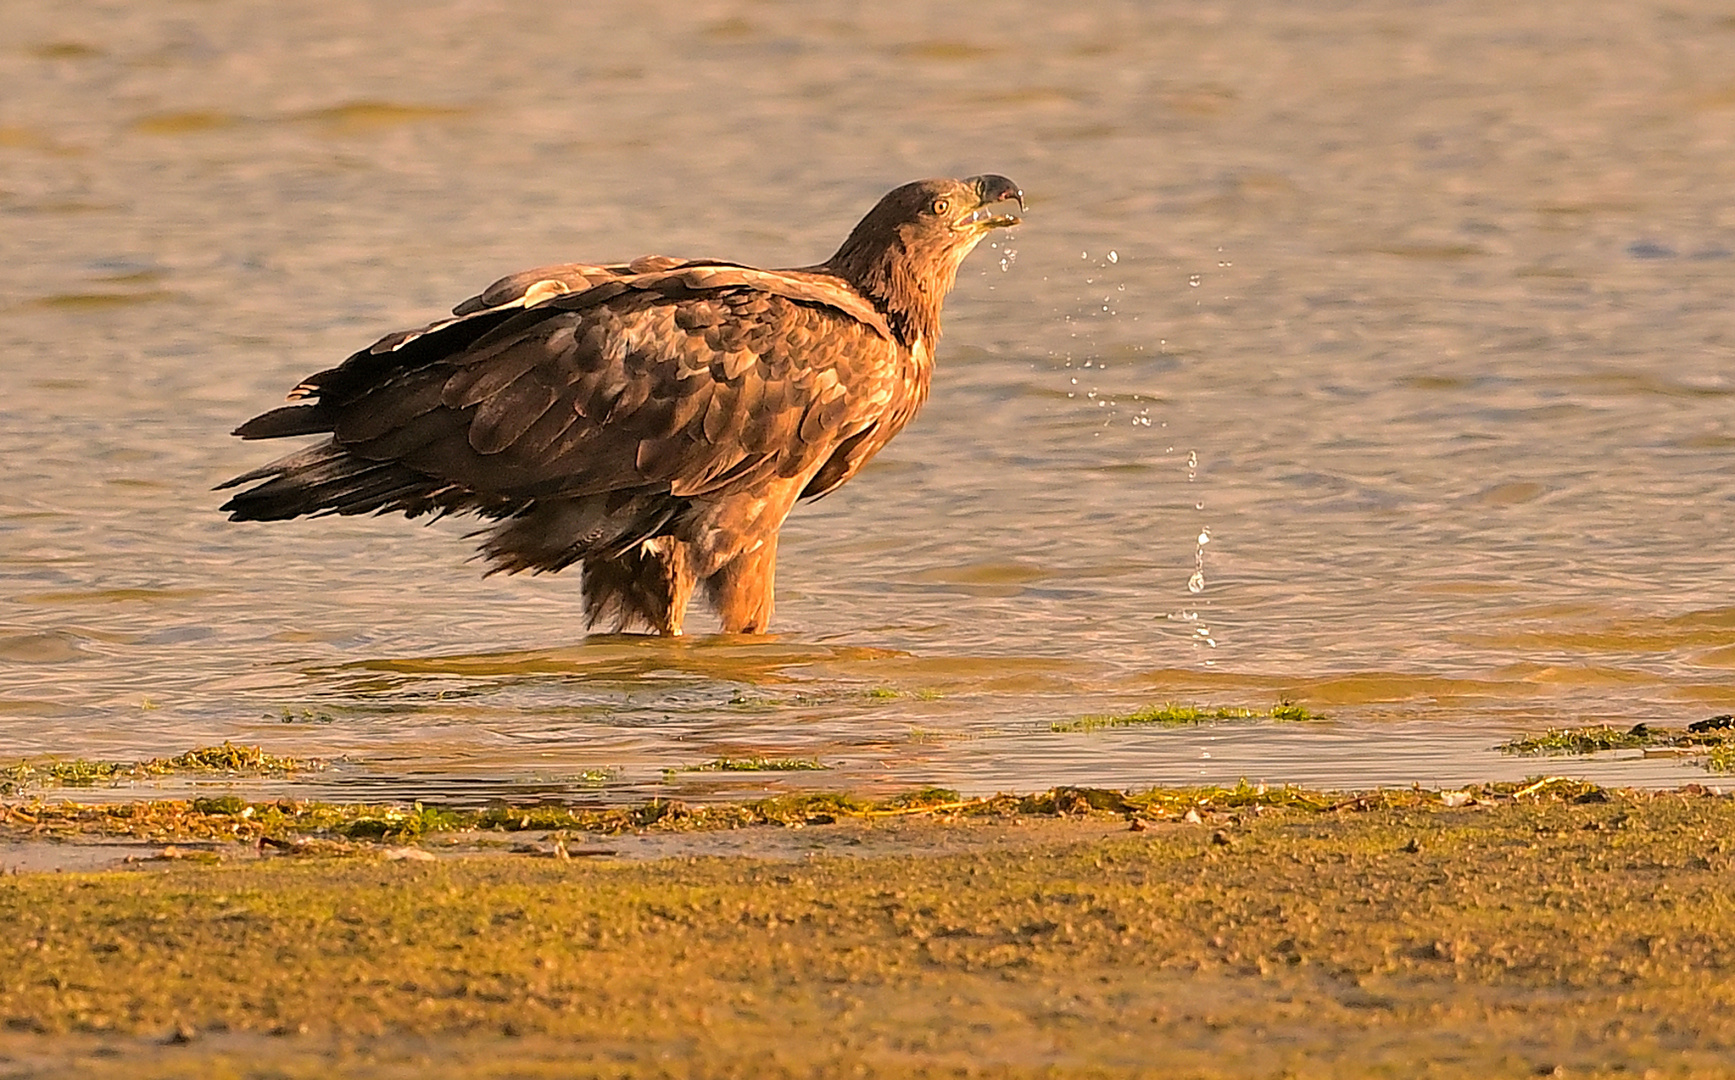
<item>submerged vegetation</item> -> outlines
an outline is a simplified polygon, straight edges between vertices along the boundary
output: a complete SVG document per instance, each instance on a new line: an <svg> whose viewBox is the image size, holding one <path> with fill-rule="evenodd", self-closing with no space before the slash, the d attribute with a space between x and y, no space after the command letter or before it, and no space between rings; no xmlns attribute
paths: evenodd
<svg viewBox="0 0 1735 1080"><path fill-rule="evenodd" d="M740 758L721 757L700 764L664 769L665 774L704 772L753 772L776 771L822 771L831 768L815 759L805 758L772 758L762 757Z"/></svg>
<svg viewBox="0 0 1735 1080"><path fill-rule="evenodd" d="M316 759L297 759L270 754L255 746L236 746L226 741L219 746L197 748L172 757L125 763L83 760L22 762L0 767L0 794L14 794L30 786L84 786L182 774L218 773L241 776L284 775L296 772L323 769L327 763Z"/></svg>
<svg viewBox="0 0 1735 1080"><path fill-rule="evenodd" d="M1301 722L1328 719L1300 704L1284 700L1265 712L1245 708L1209 707L1169 703L1147 707L1128 714L1086 716L1076 720L1051 723L1050 730L1056 732L1087 732L1135 726L1191 726L1220 722L1270 720L1281 722Z"/></svg>
<svg viewBox="0 0 1735 1080"><path fill-rule="evenodd" d="M1621 749L1640 749L1698 758L1711 771L1735 771L1735 717L1720 715L1679 728L1672 728L1640 724L1627 728L1603 725L1579 728L1549 729L1539 735L1525 735L1499 745L1497 749L1504 753L1528 756L1580 756Z"/></svg>

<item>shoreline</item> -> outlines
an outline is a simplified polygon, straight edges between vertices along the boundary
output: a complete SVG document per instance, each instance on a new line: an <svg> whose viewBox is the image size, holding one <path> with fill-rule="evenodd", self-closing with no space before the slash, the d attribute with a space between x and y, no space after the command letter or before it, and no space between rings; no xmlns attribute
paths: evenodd
<svg viewBox="0 0 1735 1080"><path fill-rule="evenodd" d="M0 874L0 1076L673 1076L698 1075L1275 1076L1735 1076L1735 912L1725 898L1735 863L1735 800L1695 784L1674 792L1613 791L1559 778L1454 793L1398 791L1335 794L1250 788L1123 793L1075 788L996 800L907 799L901 807L794 799L672 810L614 830L501 818L501 829L367 836L283 832L264 845L194 835L251 804L137 818L184 829L126 841L158 856L105 871ZM9 803L0 842L50 847L115 841L95 807L68 810L59 830L20 821Z"/></svg>

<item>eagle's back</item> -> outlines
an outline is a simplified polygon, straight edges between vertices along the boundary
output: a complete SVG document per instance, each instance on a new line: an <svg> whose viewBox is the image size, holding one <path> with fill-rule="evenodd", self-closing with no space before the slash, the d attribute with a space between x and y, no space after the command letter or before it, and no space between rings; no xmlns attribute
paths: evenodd
<svg viewBox="0 0 1735 1080"><path fill-rule="evenodd" d="M225 507L234 519L276 519L311 514L474 512L497 518L525 513L538 503L612 496L565 520L586 523L577 539L617 548L667 524L681 500L725 498L775 480L805 480L825 470L824 493L848 477L909 417L926 392L926 368L895 342L870 304L823 274L688 263L646 269L586 267L569 273L567 292L552 291L528 308L519 301L552 277L525 274L501 302L417 331L388 337L297 387L304 401L256 418L237 431L250 438L330 432L330 440L230 482L264 481L235 495ZM546 569L540 562L489 552L502 569ZM560 545L564 564L584 555L586 543Z"/></svg>

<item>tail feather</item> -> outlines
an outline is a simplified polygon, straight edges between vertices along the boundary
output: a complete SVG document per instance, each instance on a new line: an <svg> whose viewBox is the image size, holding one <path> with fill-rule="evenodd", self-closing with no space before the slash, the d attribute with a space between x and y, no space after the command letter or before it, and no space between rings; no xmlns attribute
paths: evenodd
<svg viewBox="0 0 1735 1080"><path fill-rule="evenodd" d="M234 495L220 508L235 521L285 520L299 516L333 514L353 515L416 505L424 510L435 508L429 498L450 485L396 462L371 461L351 455L331 441L298 452L225 482L220 489L258 481L265 481Z"/></svg>
<svg viewBox="0 0 1735 1080"><path fill-rule="evenodd" d="M215 490L224 490L257 480L269 479L290 474L298 470L318 467L324 461L343 456L343 452L332 443L326 443L310 447L271 462L230 479L216 486Z"/></svg>
<svg viewBox="0 0 1735 1080"><path fill-rule="evenodd" d="M252 418L234 430L232 434L246 440L251 440L325 433L335 430L336 411L319 404L283 406Z"/></svg>

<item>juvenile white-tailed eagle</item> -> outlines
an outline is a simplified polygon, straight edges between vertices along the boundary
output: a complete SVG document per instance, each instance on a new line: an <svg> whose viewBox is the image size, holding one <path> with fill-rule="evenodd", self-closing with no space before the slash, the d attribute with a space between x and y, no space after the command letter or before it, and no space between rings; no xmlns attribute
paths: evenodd
<svg viewBox="0 0 1735 1080"><path fill-rule="evenodd" d="M912 418L927 396L943 304L961 261L990 230L1019 222L1002 204L1024 199L1005 176L908 183L884 195L827 262L799 269L761 270L730 262L647 257L622 265L563 264L514 274L454 308L454 317L387 337L296 386L288 405L254 417L233 432L245 440L329 433L329 439L228 481L224 488L260 481L223 505L232 520L281 520L303 515L401 512L407 516L469 512L496 520L480 546L493 571L553 572L580 562L587 623L679 634L691 593L701 583L726 632L763 632L772 616L774 567L780 526L798 498L819 498L848 480Z"/></svg>

